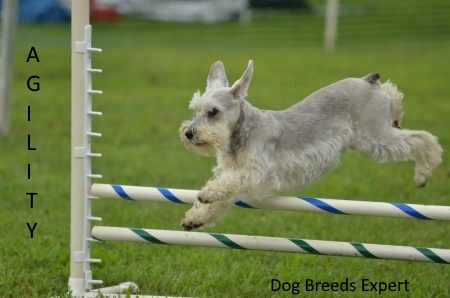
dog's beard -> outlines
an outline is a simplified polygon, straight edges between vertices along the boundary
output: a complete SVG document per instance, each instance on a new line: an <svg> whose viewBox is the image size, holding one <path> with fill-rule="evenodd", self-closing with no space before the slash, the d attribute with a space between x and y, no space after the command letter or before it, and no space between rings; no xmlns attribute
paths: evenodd
<svg viewBox="0 0 450 298"><path fill-rule="evenodd" d="M185 133L189 126L191 122L189 121L184 121L180 127L179 134L180 132L180 139L182 143L187 150L198 154L204 156L210 157L214 157L215 155L215 148L207 142L200 140L199 139L195 137L191 140L187 139L185 135Z"/></svg>
<svg viewBox="0 0 450 298"><path fill-rule="evenodd" d="M194 143L188 140L185 136L181 136L181 140L185 148L189 151L191 151L200 155L208 157L214 157L215 155L215 151L214 147L207 143Z"/></svg>

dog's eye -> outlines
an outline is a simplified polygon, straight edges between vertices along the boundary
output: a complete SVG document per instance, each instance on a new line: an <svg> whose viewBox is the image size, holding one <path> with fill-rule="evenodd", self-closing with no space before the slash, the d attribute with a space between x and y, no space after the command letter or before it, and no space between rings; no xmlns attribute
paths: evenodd
<svg viewBox="0 0 450 298"><path fill-rule="evenodd" d="M220 111L216 108L212 108L214 109L209 110L207 113L208 118L212 118L216 116L219 112Z"/></svg>

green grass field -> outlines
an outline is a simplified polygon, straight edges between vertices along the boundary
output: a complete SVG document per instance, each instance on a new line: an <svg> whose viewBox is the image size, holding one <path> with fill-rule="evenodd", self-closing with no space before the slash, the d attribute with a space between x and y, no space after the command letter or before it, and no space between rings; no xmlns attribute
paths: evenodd
<svg viewBox="0 0 450 298"><path fill-rule="evenodd" d="M318 88L345 77L363 75L374 70L397 83L405 94L405 127L429 130L438 136L446 152L450 147L450 15L441 13L430 19L426 10L421 14L411 12L415 19L403 16L390 23L382 21L379 15L349 15L342 18L342 32L336 54L324 55L321 42L322 22L319 16L287 14L256 15L251 24L227 23L213 26L151 23L130 21L112 25L94 24L94 43L105 51L94 58L95 66L104 69L104 73L95 77L95 88L103 89L105 95L95 98L95 108L105 114L93 126L105 136L93 145L104 157L95 161L94 168L105 177L102 182L198 189L209 176L214 162L185 151L178 139L177 129L181 121L190 117L187 105L194 90L203 89L209 64L219 58L225 62L230 79L237 79L250 57L256 60L255 75L248 99L259 108L284 109ZM19 27L13 107L13 126L10 136L0 139L0 227L0 297L48 297L65 293L69 269L70 113L70 26L41 25ZM187 248L117 243L105 243L94 246L93 256L102 258L103 264L93 266L94 277L110 284L131 280L139 284L143 293L207 297L287 297L291 294L270 292L270 279L338 281L368 279L380 281L410 281L409 293L386 293L386 297L450 297L450 267L434 264L197 248ZM317 239L450 248L449 224L444 222L428 222L400 219L335 216L291 212L234 210L209 231ZM356 153L345 154L341 165L302 193L322 197L362 199L450 205L450 158L445 151L443 164L425 189L414 187L412 163L404 163L380 165ZM94 215L102 216L105 225L154 228L177 229L187 206L101 201L94 204ZM32 93L26 89L26 79L35 73L41 77L41 91ZM38 49L41 60L40 64L24 62L31 45ZM31 191L39 193L34 209L30 209L25 193ZM29 239L26 222L38 222L35 239ZM26 136L29 132L38 151L26 151ZM347 295L358 297L379 297L378 293L363 293L358 291ZM26 179L26 166L31 161L33 171L31 182ZM26 107L32 105L32 122L26 122ZM319 292L317 296L340 296L346 293Z"/></svg>

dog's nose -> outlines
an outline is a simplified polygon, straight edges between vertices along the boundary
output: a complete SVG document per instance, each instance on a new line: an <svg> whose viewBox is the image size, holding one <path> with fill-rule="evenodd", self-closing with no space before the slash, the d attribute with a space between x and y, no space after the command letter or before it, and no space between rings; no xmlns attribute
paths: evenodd
<svg viewBox="0 0 450 298"><path fill-rule="evenodd" d="M188 129L185 133L186 138L190 140L193 138L193 133L191 129Z"/></svg>

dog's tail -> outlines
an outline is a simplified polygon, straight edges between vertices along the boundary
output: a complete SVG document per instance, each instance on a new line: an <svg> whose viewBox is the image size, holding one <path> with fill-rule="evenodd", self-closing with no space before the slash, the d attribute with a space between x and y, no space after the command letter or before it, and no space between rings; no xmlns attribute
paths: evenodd
<svg viewBox="0 0 450 298"><path fill-rule="evenodd" d="M403 109L403 100L404 96L402 92L398 89L396 85L394 84L389 80L380 85L382 89L382 90L385 94L391 101L391 107L392 123L393 127L400 128L401 126L401 122L404 114Z"/></svg>
<svg viewBox="0 0 450 298"><path fill-rule="evenodd" d="M373 85L379 85L380 75L377 73L371 73L363 77L362 78L362 79Z"/></svg>

